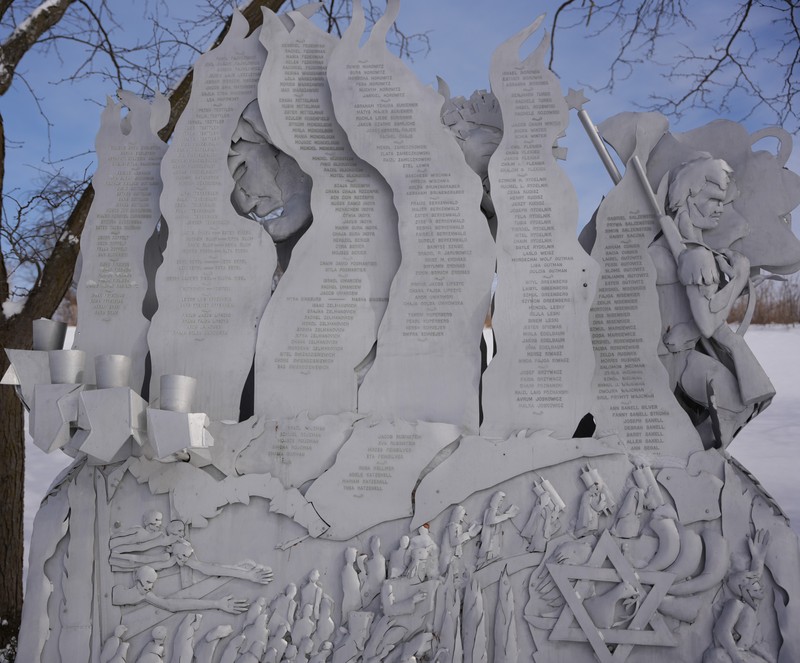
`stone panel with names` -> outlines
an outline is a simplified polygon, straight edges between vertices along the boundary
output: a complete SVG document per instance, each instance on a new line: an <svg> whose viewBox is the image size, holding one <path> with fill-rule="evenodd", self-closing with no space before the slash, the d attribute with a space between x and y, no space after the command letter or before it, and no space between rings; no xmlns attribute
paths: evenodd
<svg viewBox="0 0 800 663"><path fill-rule="evenodd" d="M133 358L129 386L138 392L143 386L149 322L142 314L142 303L148 286L143 257L145 245L155 229L160 216L159 199L162 189L160 166L167 146L156 134L169 117L169 103L164 97L158 96L152 105L126 92L121 92L123 101L130 105L128 115L121 117L122 105L109 100L102 114L96 145L98 168L93 180L95 195L81 239L82 268L77 293L79 308L74 347L88 352L84 377L87 383L94 383L94 356L101 354L124 354Z"/></svg>
<svg viewBox="0 0 800 663"><path fill-rule="evenodd" d="M489 165L492 198L497 214L497 284L492 324L498 351L484 375L482 399L484 417L480 433L501 439L522 428L549 429L566 436L571 435L591 405L591 383L594 360L590 337L585 333L599 267L577 242L577 200L574 188L556 161L553 151L555 142L568 123L568 113L558 80L545 64L545 41L521 63L519 57L520 46L540 24L540 19L497 49L493 57L490 74L491 86L503 111L504 136Z"/></svg>
<svg viewBox="0 0 800 663"><path fill-rule="evenodd" d="M353 22L330 58L328 73L337 118L347 132L354 151L380 171L392 188L398 213L402 262L392 285L388 307L380 328L376 359L359 391L359 411L377 416L454 423L475 430L478 424L478 388L480 369L480 339L489 301L495 251L486 220L480 211L482 186L479 178L466 164L460 150L439 119L443 98L431 88L422 85L405 65L386 49L386 32L396 16L397 4L391 3L361 49L358 43L366 23L356 2Z"/></svg>
<svg viewBox="0 0 800 663"><path fill-rule="evenodd" d="M396 214L391 190L378 172L352 152L346 135L334 117L327 77L328 56L339 40L322 31L296 11L287 16L295 24L291 30L274 13L266 12L261 38L270 53L259 86L259 101L268 131L276 146L294 158L313 181L311 204L314 222L295 248L288 268L267 308L259 328L256 356L256 408L271 417L290 417L306 410L311 416L357 410L357 366L363 362L376 342L378 326L386 308L391 281L400 261Z"/></svg>
<svg viewBox="0 0 800 663"><path fill-rule="evenodd" d="M311 485L305 495L323 519L332 526L323 537L338 540L345 540L380 522L410 516L414 510L410 495L422 472L439 452L459 438L460 427L441 423L409 422L398 419L390 422L366 419L356 422L350 437L338 453L334 464Z"/></svg>
<svg viewBox="0 0 800 663"><path fill-rule="evenodd" d="M230 32L220 46L201 57L195 68L192 96L180 120L163 165L164 192L161 199L162 212L168 227L169 239L156 280L157 308L148 337L152 359L151 401L157 394L161 374L185 374L198 379L194 411L205 412L215 419L238 420L242 389L252 364L257 324L270 295L271 283L276 264L276 253L272 239L258 223L239 217L230 200L234 185L227 162L231 139L243 109L256 98L257 83L267 55L255 34L245 38L248 26L242 15L235 14Z"/></svg>
<svg viewBox="0 0 800 663"><path fill-rule="evenodd" d="M648 247L659 231L658 220L651 211L644 191L631 163L622 180L601 203L596 216L597 238L591 254L602 266L597 295L591 310L590 327L596 362L593 390L597 404L592 410L600 433L615 430L632 453L680 456L703 448L693 425L671 392L667 373L657 354L661 325L654 265L648 253Z"/></svg>

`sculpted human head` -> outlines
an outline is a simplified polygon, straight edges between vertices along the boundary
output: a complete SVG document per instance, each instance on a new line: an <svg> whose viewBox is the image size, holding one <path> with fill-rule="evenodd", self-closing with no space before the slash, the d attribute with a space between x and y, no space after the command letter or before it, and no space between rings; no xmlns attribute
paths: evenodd
<svg viewBox="0 0 800 663"><path fill-rule="evenodd" d="M146 530L152 532L156 532L161 529L163 521L163 514L157 510L148 510L143 517L143 525Z"/></svg>
<svg viewBox="0 0 800 663"><path fill-rule="evenodd" d="M505 493L502 491L496 491L492 496L490 500L490 505L495 508L499 507L499 506L505 497Z"/></svg>
<svg viewBox="0 0 800 663"><path fill-rule="evenodd" d="M143 594L145 594L151 591L157 579L157 573L151 566L142 566L135 571L135 584L138 590Z"/></svg>
<svg viewBox="0 0 800 663"><path fill-rule="evenodd" d="M167 526L166 530L168 534L182 538L186 537L185 536L185 523L180 520L172 520Z"/></svg>
<svg viewBox="0 0 800 663"><path fill-rule="evenodd" d="M686 238L690 233L688 223L700 230L709 230L717 227L726 202L730 202L734 192L731 186L731 177L732 169L723 159L714 159L707 155L688 162L673 170L670 175L669 194L669 208L675 215L681 234Z"/></svg>
<svg viewBox="0 0 800 663"><path fill-rule="evenodd" d="M727 583L729 588L746 603L755 610L764 595L764 590L758 574L745 570L730 575Z"/></svg>
<svg viewBox="0 0 800 663"><path fill-rule="evenodd" d="M240 215L258 221L266 230L275 242L282 242L295 235L301 235L311 222L310 192L311 188L311 179L299 166L295 160L279 150L272 142L263 119L258 103L255 99L243 111L233 136L228 158L228 166L234 182L231 204Z"/></svg>
<svg viewBox="0 0 800 663"><path fill-rule="evenodd" d="M179 566L183 566L187 562L194 552L191 544L185 541L179 541L171 546L172 553L175 557L176 561Z"/></svg>

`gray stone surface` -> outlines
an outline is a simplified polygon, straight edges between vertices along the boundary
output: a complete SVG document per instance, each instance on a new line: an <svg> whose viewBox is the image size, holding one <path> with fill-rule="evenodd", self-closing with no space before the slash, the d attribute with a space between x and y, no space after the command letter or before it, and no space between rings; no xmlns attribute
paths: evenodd
<svg viewBox="0 0 800 663"><path fill-rule="evenodd" d="M230 202L234 184L227 162L232 137L242 111L256 96L256 87L266 56L256 34L246 37L247 22L238 15L222 45L200 58L195 68L192 97L179 122L161 169L165 187L160 203L170 236L156 279L158 309L153 318L148 336L152 365L150 400L157 398L160 378L164 374L185 374L198 380L195 409L217 419L238 420L242 390L252 364L257 325L270 295L272 278L277 259L272 239L256 222L240 217Z"/></svg>
<svg viewBox="0 0 800 663"><path fill-rule="evenodd" d="M420 422L407 422L397 419L392 422L365 420L356 423L351 435L338 454L335 463L307 490L306 497L332 527L325 533L326 538L344 541L381 522L410 516L413 510L411 500L399 496L409 496L423 471L439 452L459 439L459 428L449 424Z"/></svg>
<svg viewBox="0 0 800 663"><path fill-rule="evenodd" d="M335 120L326 73L329 55L339 40L320 30L298 12L291 12L292 30L273 14L267 11L261 37L270 55L259 84L259 101L271 139L280 150L293 157L313 181L311 204L314 222L293 250L289 266L266 311L259 328L255 373L256 410L274 418L291 417L305 410L312 416L357 410L357 367L365 361L376 340L377 330L388 300L389 286L399 263L397 220L389 187L377 171L354 154L344 132Z"/></svg>
<svg viewBox="0 0 800 663"><path fill-rule="evenodd" d="M142 305L148 285L144 262L144 249L160 218L159 198L162 190L160 170L162 158L168 146L156 134L168 120L170 110L168 100L159 94L151 104L126 91L120 91L121 105L109 99L101 117L101 126L96 139L98 166L92 181L95 195L81 238L81 269L77 287L78 319L73 348L87 350L85 383L94 384L94 357L101 354L120 354L130 356L132 361L129 386L137 392L141 391L144 382L148 321L142 313ZM129 109L123 118L123 104Z"/></svg>
<svg viewBox="0 0 800 663"><path fill-rule="evenodd" d="M477 431L481 333L488 308L493 267L492 242L485 218L480 212L481 182L466 164L458 148L439 120L443 98L432 89L424 87L401 61L387 50L385 38L398 7L391 4L362 47L358 46L365 25L356 5L352 24L330 58L328 74L337 118L347 133L355 153L376 167L392 188L399 217L400 244L403 260L392 284L388 306L379 331L376 360L365 377L359 393L359 412L376 416L452 423Z"/></svg>
<svg viewBox="0 0 800 663"><path fill-rule="evenodd" d="M577 198L571 182L555 161L556 141L569 120L559 81L545 64L546 40L543 36L538 47L522 62L518 50L542 22L542 17L496 50L489 71L492 90L499 102L505 128L502 141L489 164L491 195L497 217L497 281L491 325L498 350L483 377L481 435L503 438L522 428L548 428L565 437L572 434L583 416L591 410L591 378L595 362L590 337L585 333L590 305L594 297L598 267L577 242Z"/></svg>

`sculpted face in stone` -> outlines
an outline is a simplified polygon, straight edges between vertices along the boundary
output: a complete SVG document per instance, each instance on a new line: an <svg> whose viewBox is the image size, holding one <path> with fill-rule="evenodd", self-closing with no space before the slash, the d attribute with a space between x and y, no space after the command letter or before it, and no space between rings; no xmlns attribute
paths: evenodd
<svg viewBox="0 0 800 663"><path fill-rule="evenodd" d="M142 595L149 593L152 590L157 579L157 572L152 567L146 566L138 568L135 574L136 587Z"/></svg>
<svg viewBox="0 0 800 663"><path fill-rule="evenodd" d="M172 551L175 556L178 565L183 566L191 557L194 551L191 545L185 542L180 542L172 545Z"/></svg>
<svg viewBox="0 0 800 663"><path fill-rule="evenodd" d="M231 198L232 205L238 213L259 222L267 231L275 242L283 242L302 234L311 222L310 192L312 180L300 168L295 160L279 150L273 145L263 121L258 103L254 101L245 108L233 137L227 164L235 183Z"/></svg>
<svg viewBox="0 0 800 663"><path fill-rule="evenodd" d="M146 530L152 532L157 532L162 528L163 516L161 512L154 510L152 510L145 513L143 520L143 523Z"/></svg>
<svg viewBox="0 0 800 663"><path fill-rule="evenodd" d="M717 227L723 212L725 203L730 201L736 190L730 186L732 168L722 159L699 158L689 162L674 172L669 189L669 207L675 214L675 219L683 238L691 240L699 240L703 237L697 235L696 230L709 230Z"/></svg>
<svg viewBox="0 0 800 663"><path fill-rule="evenodd" d="M168 534L182 538L186 537L185 536L185 522L178 520L174 520L169 523L166 529Z"/></svg>

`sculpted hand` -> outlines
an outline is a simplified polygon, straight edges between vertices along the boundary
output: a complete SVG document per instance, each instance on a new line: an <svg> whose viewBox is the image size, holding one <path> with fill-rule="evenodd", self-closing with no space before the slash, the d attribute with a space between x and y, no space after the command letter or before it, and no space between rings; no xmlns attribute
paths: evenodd
<svg viewBox="0 0 800 663"><path fill-rule="evenodd" d="M249 606L249 601L242 599L235 599L231 594L217 601L219 604L218 609L219 609L232 614L240 614L246 611Z"/></svg>
<svg viewBox="0 0 800 663"><path fill-rule="evenodd" d="M748 258L739 252L728 249L723 249L720 256L716 256L716 261L720 271L726 275L730 279L737 278L745 278L749 276L750 267L750 263Z"/></svg>
<svg viewBox="0 0 800 663"><path fill-rule="evenodd" d="M262 584L269 584L273 579L273 572L270 567L258 567L250 571L251 575L250 579L254 582Z"/></svg>
<svg viewBox="0 0 800 663"><path fill-rule="evenodd" d="M769 541L769 531L762 529L758 529L753 537L748 537L747 541L752 560L756 564L760 565L763 564L766 554Z"/></svg>

